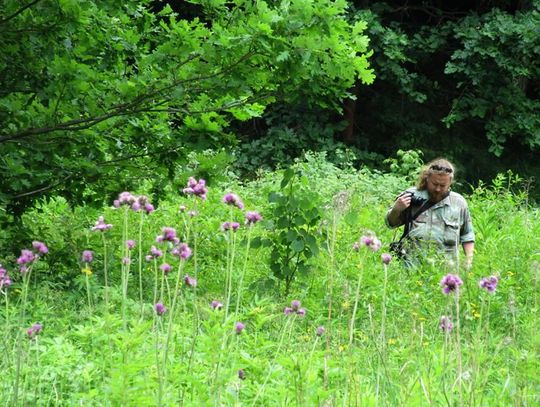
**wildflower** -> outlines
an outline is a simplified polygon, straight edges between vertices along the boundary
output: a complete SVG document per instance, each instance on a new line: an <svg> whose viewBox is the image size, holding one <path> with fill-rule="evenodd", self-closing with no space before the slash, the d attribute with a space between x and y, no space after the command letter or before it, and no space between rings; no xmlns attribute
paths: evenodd
<svg viewBox="0 0 540 407"><path fill-rule="evenodd" d="M155 258L154 257L150 255L146 255L145 257L146 261L151 261Z"/></svg>
<svg viewBox="0 0 540 407"><path fill-rule="evenodd" d="M179 240L176 236L176 231L174 228L170 227L163 227L162 230L162 234L157 236L156 239L156 243L168 242L166 241L171 242L176 244L180 241Z"/></svg>
<svg viewBox="0 0 540 407"><path fill-rule="evenodd" d="M301 305L301 302L298 300L293 300L291 303L291 307L294 312L297 312L299 309Z"/></svg>
<svg viewBox="0 0 540 407"><path fill-rule="evenodd" d="M156 314L160 316L166 313L167 312L167 308L160 302L159 302L155 304L155 308Z"/></svg>
<svg viewBox="0 0 540 407"><path fill-rule="evenodd" d="M297 315L301 317L304 317L306 313L306 310L303 308L301 308L297 311Z"/></svg>
<svg viewBox="0 0 540 407"><path fill-rule="evenodd" d="M136 199L134 195L133 195L129 192L124 192L120 193L117 199L113 201L113 205L115 208L119 208L123 205L131 206L135 201Z"/></svg>
<svg viewBox="0 0 540 407"><path fill-rule="evenodd" d="M30 340L31 339L32 339L41 332L43 327L42 324L38 323L36 323L31 326L31 327L27 329L27 334Z"/></svg>
<svg viewBox="0 0 540 407"><path fill-rule="evenodd" d="M135 246L136 242L133 240L128 240L126 241L126 245L128 249L128 250L132 250Z"/></svg>
<svg viewBox="0 0 540 407"><path fill-rule="evenodd" d="M206 199L206 195L208 191L206 187L206 182L204 179L200 179L197 181L193 176L188 179L187 187L183 189L183 192L188 195L194 195L204 200Z"/></svg>
<svg viewBox="0 0 540 407"><path fill-rule="evenodd" d="M132 203L131 208L134 212L136 212L140 211L141 207L141 206L138 201L136 201Z"/></svg>
<svg viewBox="0 0 540 407"><path fill-rule="evenodd" d="M168 274L172 269L172 267L171 265L167 263L162 263L164 264L161 264L160 268L164 274Z"/></svg>
<svg viewBox="0 0 540 407"><path fill-rule="evenodd" d="M193 210L194 211L189 211L188 214L188 216L192 217L192 218L198 215L198 212Z"/></svg>
<svg viewBox="0 0 540 407"><path fill-rule="evenodd" d="M37 241L33 241L32 244L33 247L37 254L46 254L48 253L48 249L46 245L42 242Z"/></svg>
<svg viewBox="0 0 540 407"><path fill-rule="evenodd" d="M184 260L186 260L192 255L192 251L186 243L180 243L179 245L175 247L171 250L171 254Z"/></svg>
<svg viewBox="0 0 540 407"><path fill-rule="evenodd" d="M195 278L188 275L185 275L184 277L184 281L187 286L190 287L196 287L197 285L197 281Z"/></svg>
<svg viewBox="0 0 540 407"><path fill-rule="evenodd" d="M293 309L289 307L285 307L284 310L284 315L290 315L293 311Z"/></svg>
<svg viewBox="0 0 540 407"><path fill-rule="evenodd" d="M319 326L316 330L316 334L319 338L320 337L325 333L325 330L324 326Z"/></svg>
<svg viewBox="0 0 540 407"><path fill-rule="evenodd" d="M240 224L237 222L225 222L221 225L221 229L224 231L226 231L230 229L234 232L239 228Z"/></svg>
<svg viewBox="0 0 540 407"><path fill-rule="evenodd" d="M237 322L235 326L235 331L238 335L239 334L244 330L245 326L243 323L239 322Z"/></svg>
<svg viewBox="0 0 540 407"><path fill-rule="evenodd" d="M8 287L11 286L12 282L8 274L6 269L2 267L1 263L0 265L0 291L4 286Z"/></svg>
<svg viewBox="0 0 540 407"><path fill-rule="evenodd" d="M89 250L84 250L82 254L82 261L86 263L91 263L93 260L93 252Z"/></svg>
<svg viewBox="0 0 540 407"><path fill-rule="evenodd" d="M392 259L392 257L391 255L387 253L383 253L381 256L381 261L382 259L383 264L388 265Z"/></svg>
<svg viewBox="0 0 540 407"><path fill-rule="evenodd" d="M132 262L131 261L129 257L124 257L122 260L122 264L127 265L128 265Z"/></svg>
<svg viewBox="0 0 540 407"><path fill-rule="evenodd" d="M94 226L91 230L94 231L100 231L102 232L108 230L112 228L112 224L106 224L103 216L100 216Z"/></svg>
<svg viewBox="0 0 540 407"><path fill-rule="evenodd" d="M238 376L240 380L245 380L245 371L243 369L239 369L238 372Z"/></svg>
<svg viewBox="0 0 540 407"><path fill-rule="evenodd" d="M216 300L213 300L211 303L211 305L212 309L217 310L221 309L223 306L224 305L220 302Z"/></svg>
<svg viewBox="0 0 540 407"><path fill-rule="evenodd" d="M184 205L180 205L179 210L180 212L184 213L187 209L188 208Z"/></svg>
<svg viewBox="0 0 540 407"><path fill-rule="evenodd" d="M147 214L153 213L155 209L154 207L151 203L147 203L144 205L144 209Z"/></svg>
<svg viewBox="0 0 540 407"><path fill-rule="evenodd" d="M163 255L162 251L158 249L154 246L152 246L150 250L151 254L154 257L152 258L157 258L162 256Z"/></svg>
<svg viewBox="0 0 540 407"><path fill-rule="evenodd" d="M246 219L245 223L249 225L251 225L256 223L261 220L262 220L262 217L258 212L254 211L248 211L245 215L245 219Z"/></svg>
<svg viewBox="0 0 540 407"><path fill-rule="evenodd" d="M26 264L33 262L36 258L33 252L29 250L25 249L23 249L20 256L17 260L17 264L24 266Z"/></svg>
<svg viewBox="0 0 540 407"><path fill-rule="evenodd" d="M88 267L84 267L81 271L82 273L88 275L86 276L91 276L93 274L91 269Z"/></svg>
<svg viewBox="0 0 540 407"><path fill-rule="evenodd" d="M496 290L498 282L498 278L495 276L491 276L486 278L482 278L479 283L480 287L485 289L489 292L493 294Z"/></svg>
<svg viewBox="0 0 540 407"><path fill-rule="evenodd" d="M244 209L244 205L243 203L237 195L232 193L228 193L223 197L222 201L226 204L235 206L240 209Z"/></svg>
<svg viewBox="0 0 540 407"><path fill-rule="evenodd" d="M443 293L447 295L448 294L453 291L457 291L458 287L462 285L463 283L459 276L451 274L447 274L447 275L443 277L440 283Z"/></svg>
<svg viewBox="0 0 540 407"><path fill-rule="evenodd" d="M445 332L449 332L453 329L453 325L449 317L443 315L443 316L440 317L440 322L439 326L441 330Z"/></svg>
<svg viewBox="0 0 540 407"><path fill-rule="evenodd" d="M365 235L361 236L360 241L353 244L353 248L356 252L357 251L359 250L361 246L365 246L375 252L379 250L381 246L381 242L378 238L371 234L367 234L369 235Z"/></svg>

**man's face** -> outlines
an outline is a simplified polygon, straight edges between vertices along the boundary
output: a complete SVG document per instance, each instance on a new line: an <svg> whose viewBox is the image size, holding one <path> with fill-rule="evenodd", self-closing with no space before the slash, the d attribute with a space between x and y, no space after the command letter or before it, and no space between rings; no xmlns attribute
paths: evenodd
<svg viewBox="0 0 540 407"><path fill-rule="evenodd" d="M429 194L430 200L434 202L438 202L442 200L448 191L452 181L451 175L447 174L433 174L428 174L427 181L427 190Z"/></svg>

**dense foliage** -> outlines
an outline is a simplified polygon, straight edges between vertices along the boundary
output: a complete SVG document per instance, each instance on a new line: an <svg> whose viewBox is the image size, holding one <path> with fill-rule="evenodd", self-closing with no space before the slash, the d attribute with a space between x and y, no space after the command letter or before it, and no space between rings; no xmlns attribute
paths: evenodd
<svg viewBox="0 0 540 407"><path fill-rule="evenodd" d="M336 106L356 79L369 84L374 79L367 61L368 38L362 34L367 25L361 21L349 24L345 18L346 2L329 0L268 2L239 0L232 2L192 0L200 8L198 17L182 18L167 4L154 11L156 4L149 1L39 0L22 5L20 1L8 0L0 5L0 46L3 50L0 62L0 203L20 212L33 198L58 192L72 201L92 201L148 178L160 189L163 179L174 178L176 168L193 149L235 145L235 137L226 130L230 119L243 121L261 115L267 105L276 101L296 100L301 88L303 99L315 105Z"/></svg>
<svg viewBox="0 0 540 407"><path fill-rule="evenodd" d="M33 238L48 244L48 253L42 244L20 244L40 255L29 262L32 251L21 254L18 266L14 257L0 259L13 284L2 284L0 327L2 338L0 398L14 405L199 405L203 404L288 405L418 405L429 404L472 405L538 405L539 333L538 308L540 213L528 205L525 192L510 192L521 181L513 175L500 175L492 185L480 185L468 197L477 235L477 253L471 270L430 258L416 269L404 269L396 259L385 265L380 258L394 234L383 226L382 218L394 195L409 183L402 177L368 171L342 170L328 163L322 155L310 155L293 168L309 181L294 197L318 203L323 215L313 236L320 251L309 260L310 272L298 274L287 296L279 285L260 284L265 280L284 281L287 275L276 275L272 269L272 247L252 247L253 239L272 237L271 225L281 215L267 198L279 192L284 172L270 173L241 187L232 181L205 190L192 181L188 194L173 193L152 211L133 211L135 202L149 202L124 193L115 207L70 209L62 197L46 203L23 220ZM458 274L463 282L458 291L445 295L439 283L448 272ZM361 236L376 234L384 244L379 252L362 244ZM58 280L75 282L71 290L57 290ZM255 210L262 214L262 221L250 215ZM65 247L61 262L55 261Z"/></svg>

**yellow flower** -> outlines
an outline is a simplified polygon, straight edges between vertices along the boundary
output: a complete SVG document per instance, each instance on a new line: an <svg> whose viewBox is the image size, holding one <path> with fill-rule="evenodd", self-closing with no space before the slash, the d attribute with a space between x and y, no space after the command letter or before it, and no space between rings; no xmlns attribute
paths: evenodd
<svg viewBox="0 0 540 407"><path fill-rule="evenodd" d="M82 269L81 272L87 275L87 276L91 276L93 274L91 269L88 267L86 267Z"/></svg>
<svg viewBox="0 0 540 407"><path fill-rule="evenodd" d="M418 284L416 285L422 286L423 284L423 282L419 280L415 282Z"/></svg>
<svg viewBox="0 0 540 407"><path fill-rule="evenodd" d="M480 313L478 312L474 312L473 314L475 318L479 318L480 317Z"/></svg>
<svg viewBox="0 0 540 407"><path fill-rule="evenodd" d="M391 345L393 345L397 343L397 340L396 339L392 339L392 338L388 340L388 344Z"/></svg>
<svg viewBox="0 0 540 407"><path fill-rule="evenodd" d="M350 305L349 301L344 301L342 304L343 311L344 309L345 311L349 309Z"/></svg>

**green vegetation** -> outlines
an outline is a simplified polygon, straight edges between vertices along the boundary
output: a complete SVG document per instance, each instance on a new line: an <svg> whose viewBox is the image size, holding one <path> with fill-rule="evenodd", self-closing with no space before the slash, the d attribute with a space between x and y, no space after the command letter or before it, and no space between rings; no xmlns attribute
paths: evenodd
<svg viewBox="0 0 540 407"><path fill-rule="evenodd" d="M394 234L383 226L382 216L396 193L409 183L404 177L365 170L339 169L325 160L324 155L310 154L288 172L270 173L248 183L229 182L208 187L207 200L173 191L150 213L134 211L125 206L89 210L85 207L69 208L62 197L42 203L23 220L31 237L46 242L49 252L27 265L31 271L21 274L13 258L1 259L14 284L2 288L1 332L4 339L0 363L3 374L0 398L13 405L236 405L380 405L536 405L540 400L538 391L539 347L538 307L540 212L529 206L526 193L519 189L521 180L512 174L500 175L492 185L481 185L468 195L478 238L474 266L468 272L429 258L419 269L405 269L394 259L387 266L380 260ZM307 179L302 188L296 188L294 198L316 203L322 217L312 233L320 250L305 261L310 270L297 274L288 291L277 283L288 276L272 272L273 248L249 244L257 239L271 239L275 232L270 226L280 217L278 207L286 202L274 194L296 173ZM448 273L458 273L463 281L458 294L443 295L439 282ZM384 242L377 253L364 245L354 251L353 244L373 232ZM478 286L480 278L495 276L500 280L493 294ZM250 225L243 224L247 211L259 211L263 219ZM175 228L177 238L193 250L173 250L178 244L164 226ZM111 229L91 231L100 215ZM454 329L444 331L439 327L441 316L447 316ZM152 245L163 251L163 256L147 260ZM81 261L82 250L93 250L93 261ZM229 206L221 198L233 191L237 195ZM238 230L225 227L222 222L239 222ZM36 323L43 324L40 330L25 331ZM172 266L172 271L162 272L164 262ZM59 285L69 285L71 290L58 290ZM69 252L59 262L58 252ZM159 301L166 309L153 307ZM134 248L125 244L133 238Z"/></svg>

